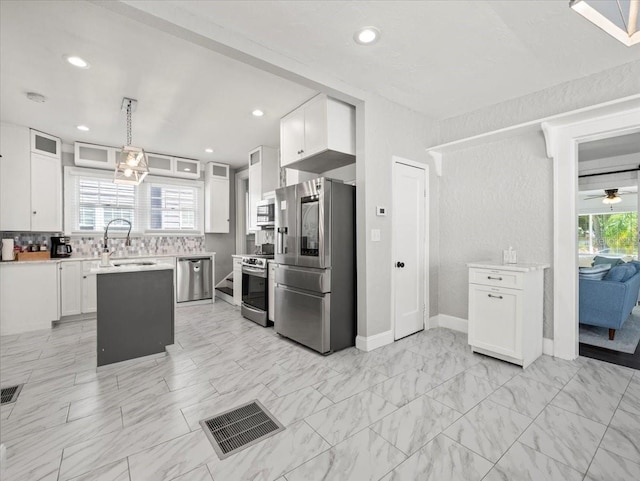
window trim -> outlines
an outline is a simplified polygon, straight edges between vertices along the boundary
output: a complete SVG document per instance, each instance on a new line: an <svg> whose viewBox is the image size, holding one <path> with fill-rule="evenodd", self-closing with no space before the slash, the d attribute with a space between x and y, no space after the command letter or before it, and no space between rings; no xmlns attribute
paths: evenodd
<svg viewBox="0 0 640 481"><path fill-rule="evenodd" d="M200 180L171 178L148 175L143 183L135 189L134 199L134 229L130 236L140 237L145 236L165 236L169 237L186 236L204 236L204 182ZM197 196L196 225L196 230L166 230L150 229L150 184L196 188L196 198ZM78 229L79 216L78 177L93 178L103 180L113 180L113 172L105 170L68 166L64 167L64 229L65 235L73 237L94 237L103 235L105 231L84 231ZM113 238L126 238L126 233L114 231L108 235Z"/></svg>

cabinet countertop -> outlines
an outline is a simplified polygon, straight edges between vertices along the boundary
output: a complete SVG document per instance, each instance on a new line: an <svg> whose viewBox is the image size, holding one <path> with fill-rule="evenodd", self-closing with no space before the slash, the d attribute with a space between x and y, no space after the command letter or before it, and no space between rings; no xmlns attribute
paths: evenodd
<svg viewBox="0 0 640 481"><path fill-rule="evenodd" d="M100 261L100 257L92 256L88 257L76 256L65 258L54 258L42 260L24 261L1 261L0 265L21 265L42 264L77 261ZM130 256L119 256L110 258L113 260L125 260L136 259L155 258L174 257L178 258L191 257L211 257L215 256L216 252L195 252L191 253L169 253L165 254Z"/></svg>
<svg viewBox="0 0 640 481"><path fill-rule="evenodd" d="M473 268L477 268L499 270L523 272L528 272L538 270L543 270L551 266L548 264L526 263L508 264L504 264L500 262L488 261L479 261L467 263L467 267Z"/></svg>

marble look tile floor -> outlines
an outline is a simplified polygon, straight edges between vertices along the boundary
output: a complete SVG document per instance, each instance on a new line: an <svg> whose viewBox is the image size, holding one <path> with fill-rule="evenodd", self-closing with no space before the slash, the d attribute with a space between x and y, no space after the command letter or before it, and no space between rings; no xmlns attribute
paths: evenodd
<svg viewBox="0 0 640 481"><path fill-rule="evenodd" d="M0 440L6 448L0 479L15 481L243 481L491 480L599 481L640 479L640 372L584 358L569 362L544 356L525 369L470 352L465 334L440 328L424 331L366 354L353 348L323 357L241 317L238 309L221 301L211 305L177 308L176 343L161 357L95 371L96 321L61 324L50 330L0 337L0 382L3 387L16 383L26 383L17 403L0 408ZM197 421L257 398L286 426L285 430L226 459L219 460Z"/></svg>

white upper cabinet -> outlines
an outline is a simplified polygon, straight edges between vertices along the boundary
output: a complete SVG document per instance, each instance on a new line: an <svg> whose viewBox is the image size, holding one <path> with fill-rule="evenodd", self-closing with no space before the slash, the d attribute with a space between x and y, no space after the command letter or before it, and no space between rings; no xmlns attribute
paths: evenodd
<svg viewBox="0 0 640 481"><path fill-rule="evenodd" d="M229 224L230 217L229 212L229 165L210 162L206 164L205 177L205 233L229 233L230 229Z"/></svg>
<svg viewBox="0 0 640 481"><path fill-rule="evenodd" d="M22 127L3 123L0 127L1 162L0 167L0 231L31 231L50 232L62 230L62 177L60 153L60 140L51 136Z"/></svg>
<svg viewBox="0 0 640 481"><path fill-rule="evenodd" d="M31 231L50 232L62 230L62 182L61 163L60 159L36 153L31 153Z"/></svg>
<svg viewBox="0 0 640 481"><path fill-rule="evenodd" d="M197 160L147 152L148 165L150 174L192 179L200 179L200 162ZM118 161L121 150L120 148L77 142L75 144L75 165L83 167L95 168L109 170L114 170Z"/></svg>
<svg viewBox="0 0 640 481"><path fill-rule="evenodd" d="M281 119L281 166L311 172L320 173L350 164L355 162L355 107L322 94L315 97Z"/></svg>
<svg viewBox="0 0 640 481"><path fill-rule="evenodd" d="M61 157L61 142L59 138L35 130L31 130L31 152L54 157L60 159Z"/></svg>
<svg viewBox="0 0 640 481"><path fill-rule="evenodd" d="M30 143L30 133L28 128L11 124L1 123L0 129L0 231L31 231L31 211L30 202L31 180Z"/></svg>
<svg viewBox="0 0 640 481"><path fill-rule="evenodd" d="M279 175L278 158L278 153L277 149L263 146L260 146L249 153L249 230L255 231L260 229L257 225L257 203L262 200L264 194L275 190L278 186Z"/></svg>

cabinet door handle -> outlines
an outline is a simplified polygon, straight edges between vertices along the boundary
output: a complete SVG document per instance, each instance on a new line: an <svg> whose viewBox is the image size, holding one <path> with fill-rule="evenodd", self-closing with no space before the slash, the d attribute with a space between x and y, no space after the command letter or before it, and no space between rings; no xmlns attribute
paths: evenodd
<svg viewBox="0 0 640 481"><path fill-rule="evenodd" d="M504 279L501 277L497 277L487 276L487 279L492 280L497 280L501 281Z"/></svg>
<svg viewBox="0 0 640 481"><path fill-rule="evenodd" d="M503 299L503 296L497 296L490 294L488 294L488 297L498 299Z"/></svg>
<svg viewBox="0 0 640 481"><path fill-rule="evenodd" d="M36 215L37 213L37 211L33 211L33 215Z"/></svg>

